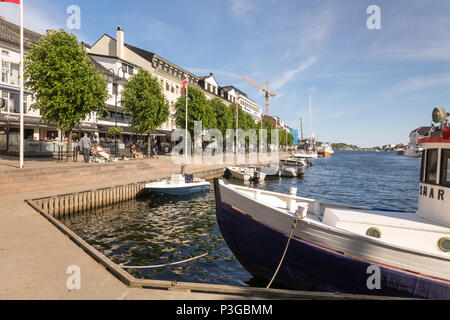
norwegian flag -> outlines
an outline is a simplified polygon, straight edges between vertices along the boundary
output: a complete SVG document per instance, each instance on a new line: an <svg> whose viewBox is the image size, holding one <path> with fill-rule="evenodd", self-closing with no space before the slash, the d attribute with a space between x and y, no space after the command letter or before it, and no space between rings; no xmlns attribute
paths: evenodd
<svg viewBox="0 0 450 320"><path fill-rule="evenodd" d="M18 4L20 4L20 0L0 0L0 2L8 2Z"/></svg>
<svg viewBox="0 0 450 320"><path fill-rule="evenodd" d="M187 76L183 83L183 95L186 96L186 87L188 83L188 79Z"/></svg>

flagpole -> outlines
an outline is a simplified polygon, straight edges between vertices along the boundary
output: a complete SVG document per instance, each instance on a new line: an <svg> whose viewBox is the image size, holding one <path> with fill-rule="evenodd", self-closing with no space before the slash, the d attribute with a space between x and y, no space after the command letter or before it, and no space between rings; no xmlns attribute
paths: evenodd
<svg viewBox="0 0 450 320"><path fill-rule="evenodd" d="M235 111L236 115L236 154L238 154L239 150L239 130L238 126L239 122L238 104L236 99Z"/></svg>
<svg viewBox="0 0 450 320"><path fill-rule="evenodd" d="M188 133L188 83L186 83L186 108L185 113L186 111L185 120L186 124L185 125L185 157L187 161L188 153L188 145L187 141Z"/></svg>
<svg viewBox="0 0 450 320"><path fill-rule="evenodd" d="M25 0L21 0L20 3L20 62L20 107L20 164L21 170L24 166L24 109L23 111L24 105L24 32L23 1Z"/></svg>

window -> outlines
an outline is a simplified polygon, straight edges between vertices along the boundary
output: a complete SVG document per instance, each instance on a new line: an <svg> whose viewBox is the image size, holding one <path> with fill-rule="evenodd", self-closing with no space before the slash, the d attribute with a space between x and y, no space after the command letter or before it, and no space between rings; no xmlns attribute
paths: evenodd
<svg viewBox="0 0 450 320"><path fill-rule="evenodd" d="M2 51L2 55L7 56L9 56L9 51L3 50Z"/></svg>
<svg viewBox="0 0 450 320"><path fill-rule="evenodd" d="M430 149L427 151L426 172L426 178L425 182L428 183L434 183L434 185L437 181L437 173L438 153L438 149Z"/></svg>
<svg viewBox="0 0 450 320"><path fill-rule="evenodd" d="M377 238L381 238L381 231L378 229L374 227L367 229L366 235L372 237Z"/></svg>
<svg viewBox="0 0 450 320"><path fill-rule="evenodd" d="M132 66L128 66L128 73L130 74L134 74L134 68Z"/></svg>
<svg viewBox="0 0 450 320"><path fill-rule="evenodd" d="M166 83L166 91L169 91L170 90L169 83Z"/></svg>
<svg viewBox="0 0 450 320"><path fill-rule="evenodd" d="M450 238L441 238L438 242L438 246L441 251L446 252L450 252Z"/></svg>
<svg viewBox="0 0 450 320"><path fill-rule="evenodd" d="M124 73L127 73L128 69L128 66L124 63L122 63L122 68Z"/></svg>
<svg viewBox="0 0 450 320"><path fill-rule="evenodd" d="M11 63L10 66L10 72L9 83L13 85L19 85L19 70L20 66L17 64Z"/></svg>
<svg viewBox="0 0 450 320"><path fill-rule="evenodd" d="M9 93L7 91L3 91L1 96L4 100L5 101L5 105L4 107L5 111L9 112Z"/></svg>
<svg viewBox="0 0 450 320"><path fill-rule="evenodd" d="M441 165L441 169L440 184L444 186L450 187L450 149L443 149L442 152Z"/></svg>
<svg viewBox="0 0 450 320"><path fill-rule="evenodd" d="M3 59L2 63L1 74L1 81L4 83L8 83L8 81L9 77L8 77L10 72L9 67L10 69L10 63L8 61L4 61Z"/></svg>

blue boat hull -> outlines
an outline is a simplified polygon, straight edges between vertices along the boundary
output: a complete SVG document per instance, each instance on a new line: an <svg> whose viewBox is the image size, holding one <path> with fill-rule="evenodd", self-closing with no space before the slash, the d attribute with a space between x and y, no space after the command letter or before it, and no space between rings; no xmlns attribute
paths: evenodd
<svg viewBox="0 0 450 320"><path fill-rule="evenodd" d="M295 289L386 296L425 298L436 299L450 299L450 286L448 282L436 280L378 265L381 272L381 289L368 290L367 282L371 274L366 273L371 263L341 254L293 237L284 261L275 282L281 285ZM218 179L215 183L216 197L216 216L222 234L229 247L241 264L255 277L266 279L271 279L279 263L288 240L286 236L229 205L221 202Z"/></svg>
<svg viewBox="0 0 450 320"><path fill-rule="evenodd" d="M147 188L148 191L154 194L164 195L179 196L187 195L195 193L203 192L211 190L209 185L203 185L201 186L188 186L176 188L169 189L165 188Z"/></svg>

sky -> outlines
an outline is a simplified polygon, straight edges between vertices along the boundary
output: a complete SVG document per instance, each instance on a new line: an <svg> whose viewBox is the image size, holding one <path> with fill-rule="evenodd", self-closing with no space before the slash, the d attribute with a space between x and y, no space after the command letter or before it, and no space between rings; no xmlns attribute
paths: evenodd
<svg viewBox="0 0 450 320"><path fill-rule="evenodd" d="M270 113L283 119L292 128L299 129L302 116L305 136L309 136L310 129L309 96L312 101L312 130L317 139L368 147L409 142L409 132L421 126L430 125L433 107L450 107L450 1L442 0L369 0L237 0L143 1L139 0L117 1L60 0L56 1L25 0L25 27L42 34L48 29L65 29L76 34L81 41L92 44L104 34L114 37L118 24L124 29L127 43L155 53L199 76L213 72L220 86L235 85L265 109L264 94L242 78L247 76L263 86L269 80L269 89L277 95L271 102ZM70 15L66 11L71 4L79 6L81 14L81 29L68 30L67 21ZM0 16L19 24L18 5L0 3ZM380 7L380 29L368 28L367 21L373 22L373 11L367 11L370 4Z"/></svg>

